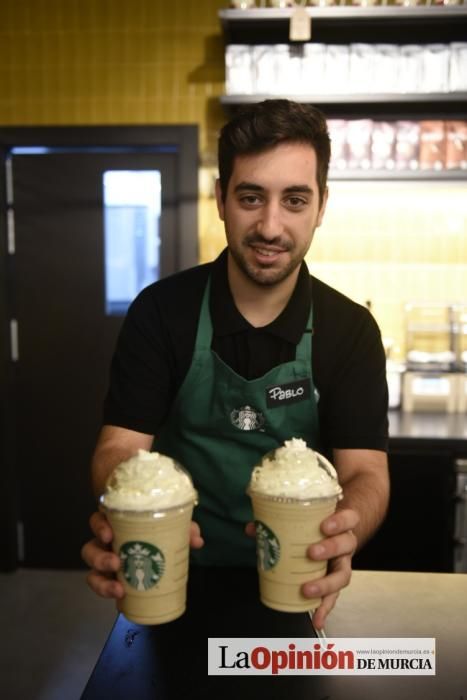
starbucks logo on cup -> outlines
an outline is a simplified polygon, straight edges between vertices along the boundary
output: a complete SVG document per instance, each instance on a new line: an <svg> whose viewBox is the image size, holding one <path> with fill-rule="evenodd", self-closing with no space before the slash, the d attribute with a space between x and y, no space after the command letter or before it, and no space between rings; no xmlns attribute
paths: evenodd
<svg viewBox="0 0 467 700"><path fill-rule="evenodd" d="M263 571L266 571L274 567L278 562L280 558L280 544L278 538L271 529L266 526L263 522L257 520L255 521L256 531L257 555L258 568Z"/></svg>
<svg viewBox="0 0 467 700"><path fill-rule="evenodd" d="M123 566L123 574L125 579L129 585L137 590L142 591L148 590L158 583L163 575L165 568L165 558L162 552L158 548L151 544L143 542L131 541L123 544L120 549L120 556Z"/></svg>

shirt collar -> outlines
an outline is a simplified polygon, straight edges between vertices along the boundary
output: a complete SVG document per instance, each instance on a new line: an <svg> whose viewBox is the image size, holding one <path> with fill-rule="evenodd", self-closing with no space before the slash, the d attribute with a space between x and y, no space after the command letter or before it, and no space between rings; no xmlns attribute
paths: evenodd
<svg viewBox="0 0 467 700"><path fill-rule="evenodd" d="M228 282L227 269L227 249L225 249L212 265L210 310L214 329L217 336L224 336L247 331L253 328L249 322L242 316L236 307ZM266 326L261 328L262 332L269 333L293 344L298 344L306 327L311 305L311 293L310 276L306 264L302 262L294 291L287 305L278 317L272 322Z"/></svg>

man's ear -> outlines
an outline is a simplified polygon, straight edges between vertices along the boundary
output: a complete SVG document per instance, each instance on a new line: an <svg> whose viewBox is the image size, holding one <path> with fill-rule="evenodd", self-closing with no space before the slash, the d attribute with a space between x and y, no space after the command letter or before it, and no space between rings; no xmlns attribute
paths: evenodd
<svg viewBox="0 0 467 700"><path fill-rule="evenodd" d="M215 185L215 190L216 200L219 217L224 222L224 218L225 210L224 203L222 197L221 186L219 177L218 179L217 177Z"/></svg>
<svg viewBox="0 0 467 700"><path fill-rule="evenodd" d="M316 225L319 226L321 225L325 212L327 204L329 192L328 188L327 186L324 192L323 197L318 216L317 223Z"/></svg>

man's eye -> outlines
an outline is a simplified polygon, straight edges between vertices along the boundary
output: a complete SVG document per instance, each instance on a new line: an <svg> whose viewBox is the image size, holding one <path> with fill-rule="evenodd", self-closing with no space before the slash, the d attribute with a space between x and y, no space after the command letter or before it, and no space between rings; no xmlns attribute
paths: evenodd
<svg viewBox="0 0 467 700"><path fill-rule="evenodd" d="M286 204L291 208L295 209L300 208L306 205L307 204L306 200L300 197L298 197L292 196L294 197L290 197L286 200Z"/></svg>
<svg viewBox="0 0 467 700"><path fill-rule="evenodd" d="M259 197L256 195L251 194L253 195L246 195L242 196L240 200L242 204L246 205L247 206L252 206L257 205L260 201Z"/></svg>

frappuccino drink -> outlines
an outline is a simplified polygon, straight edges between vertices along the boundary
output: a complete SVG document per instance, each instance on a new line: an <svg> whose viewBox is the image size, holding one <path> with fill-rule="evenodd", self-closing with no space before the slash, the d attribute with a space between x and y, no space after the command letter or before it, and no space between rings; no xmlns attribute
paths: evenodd
<svg viewBox="0 0 467 700"><path fill-rule="evenodd" d="M158 624L168 622L182 615L186 606L186 587L188 574L190 522L197 495L189 476L174 460L164 455L139 450L138 455L118 465L108 480L105 491L101 498L101 509L106 515L113 530L113 549L122 560L118 578L125 588L125 597L117 602L118 609L131 621L142 624Z"/></svg>
<svg viewBox="0 0 467 700"><path fill-rule="evenodd" d="M261 600L267 606L277 610L289 612L301 612L316 609L321 602L319 598L312 599L304 597L301 592L301 584L325 576L327 561L312 561L307 555L307 548L324 538L320 528L321 522L335 511L337 502L342 496L335 469L324 457L307 446L303 440L292 438L281 447L266 455L260 464L254 468L248 490L252 502L256 526L257 558Z"/></svg>

